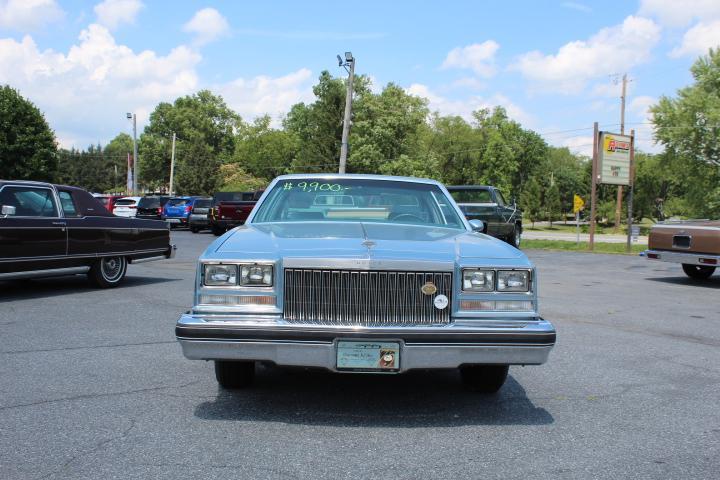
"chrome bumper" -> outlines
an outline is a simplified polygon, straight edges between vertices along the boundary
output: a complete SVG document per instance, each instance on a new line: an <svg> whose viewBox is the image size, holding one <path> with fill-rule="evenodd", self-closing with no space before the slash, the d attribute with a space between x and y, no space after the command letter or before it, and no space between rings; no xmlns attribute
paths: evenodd
<svg viewBox="0 0 720 480"><path fill-rule="evenodd" d="M488 322L495 325L473 326L408 327L400 328L383 327L369 328L337 327L325 325L296 325L284 324L281 319L274 321L270 318L258 320L224 316L220 317L186 314L177 321L176 334L185 358L199 360L249 360L266 361L285 366L318 367L336 371L337 340L395 341L401 344L400 370L456 368L465 364L537 365L545 363L555 342L556 332L551 323L541 318L531 321L518 321L520 325L513 325L509 322Z"/></svg>
<svg viewBox="0 0 720 480"><path fill-rule="evenodd" d="M647 259L665 262L687 264L701 266L720 266L720 257L719 255L684 252L679 252L660 250L646 250L643 254Z"/></svg>

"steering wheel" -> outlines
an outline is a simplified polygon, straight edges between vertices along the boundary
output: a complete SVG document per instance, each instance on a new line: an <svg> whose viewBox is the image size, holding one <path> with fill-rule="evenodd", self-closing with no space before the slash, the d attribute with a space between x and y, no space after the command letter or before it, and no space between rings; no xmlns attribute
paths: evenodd
<svg viewBox="0 0 720 480"><path fill-rule="evenodd" d="M407 213L403 213L397 215L392 218L392 220L399 220L404 219L402 218L412 221L410 222L414 221L414 223L424 223L423 219L413 214Z"/></svg>

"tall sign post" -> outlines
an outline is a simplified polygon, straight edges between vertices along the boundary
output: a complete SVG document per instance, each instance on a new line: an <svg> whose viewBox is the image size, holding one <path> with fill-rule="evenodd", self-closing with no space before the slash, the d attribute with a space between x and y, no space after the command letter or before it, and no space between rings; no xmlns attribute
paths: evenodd
<svg viewBox="0 0 720 480"><path fill-rule="evenodd" d="M630 186L632 182L632 164L634 156L634 133L630 136L598 131L596 121L594 130L595 134L593 148L593 167L591 191L591 211L590 240L590 250L594 250L595 216L597 199L596 198L596 184L608 184L622 186ZM632 215L632 196L629 200L628 214ZM630 236L631 222L630 218L628 228L628 234Z"/></svg>
<svg viewBox="0 0 720 480"><path fill-rule="evenodd" d="M627 233L627 242L626 249L627 253L631 253L631 248L633 224L633 207L634 185L635 168L634 161L634 141L635 131L631 129L630 136L629 169L629 183L628 204Z"/></svg>
<svg viewBox="0 0 720 480"><path fill-rule="evenodd" d="M589 250L593 252L594 248L595 225L596 221L596 205L597 201L596 196L597 193L596 188L598 173L597 175L598 165L598 146L599 140L598 122L594 122L593 137L593 149L591 181L591 208L589 234Z"/></svg>

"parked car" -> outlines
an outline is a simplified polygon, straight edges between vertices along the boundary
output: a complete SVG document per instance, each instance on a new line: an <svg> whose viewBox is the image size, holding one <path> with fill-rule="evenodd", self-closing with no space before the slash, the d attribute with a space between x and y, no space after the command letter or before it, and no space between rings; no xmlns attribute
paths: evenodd
<svg viewBox="0 0 720 480"><path fill-rule="evenodd" d="M137 207L141 197L134 196L132 197L124 197L116 200L115 205L113 209L113 214L117 216L126 217L136 217L137 213Z"/></svg>
<svg viewBox="0 0 720 480"><path fill-rule="evenodd" d="M546 362L557 337L553 325L538 314L537 273L524 253L494 238L477 232L484 227L481 220L467 221L443 185L433 180L384 176L347 174L343 175L288 175L275 178L245 223L212 243L199 258L192 309L177 320L176 334L186 359L214 360L216 379L223 388L240 388L252 383L256 361L269 362L283 366L318 367L339 372L399 373L417 369L459 369L468 389L495 393L505 382L509 365L538 365Z"/></svg>
<svg viewBox="0 0 720 480"><path fill-rule="evenodd" d="M161 221L120 218L107 211L101 202L84 190L74 187L27 181L0 181L0 280L80 274L86 274L95 287L116 287L125 276L128 264L173 257L176 248L170 244L169 231Z"/></svg>
<svg viewBox="0 0 720 480"><path fill-rule="evenodd" d="M137 218L160 220L162 219L163 208L165 204L171 197L167 196L147 195L140 199L137 205L136 214Z"/></svg>
<svg viewBox="0 0 720 480"><path fill-rule="evenodd" d="M185 196L187 197L173 197L169 199L163 208L163 218L170 226L172 228L179 226L188 226L188 220L192 207L194 201L194 197Z"/></svg>
<svg viewBox="0 0 720 480"><path fill-rule="evenodd" d="M263 191L261 190L253 192L217 192L213 198L213 206L210 213L210 227L213 233L217 236L221 235L233 227L244 224L249 215Z"/></svg>
<svg viewBox="0 0 720 480"><path fill-rule="evenodd" d="M116 202L119 198L120 199L125 197L122 195L114 195L94 194L93 196L99 200L108 211L112 213Z"/></svg>
<svg viewBox="0 0 720 480"><path fill-rule="evenodd" d="M648 250L643 253L648 259L681 264L684 272L690 278L704 280L712 276L716 269L720 264L720 221L697 220L695 221L671 222L656 223L650 230Z"/></svg>
<svg viewBox="0 0 720 480"><path fill-rule="evenodd" d="M189 228L192 233L197 233L203 229L209 228L209 215L212 204L212 198L196 198L191 211L188 221Z"/></svg>
<svg viewBox="0 0 720 480"><path fill-rule="evenodd" d="M488 186L472 185L474 186L447 186L448 190L468 220L482 220L486 227L485 233L501 239L520 249L523 228L522 223L522 212L518 209L515 201L508 203L501 192L496 187Z"/></svg>

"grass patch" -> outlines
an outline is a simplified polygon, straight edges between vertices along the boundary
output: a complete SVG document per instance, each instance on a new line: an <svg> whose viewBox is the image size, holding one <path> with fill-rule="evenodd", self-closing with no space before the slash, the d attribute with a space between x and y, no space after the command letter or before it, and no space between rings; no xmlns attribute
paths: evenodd
<svg viewBox="0 0 720 480"><path fill-rule="evenodd" d="M582 241L578 243L570 241L554 240L544 240L522 239L522 249L537 249L563 251L567 251L588 252L589 243ZM595 242L594 247L594 253L626 254L626 243L603 243ZM636 255L647 249L646 245L631 244L632 255Z"/></svg>

